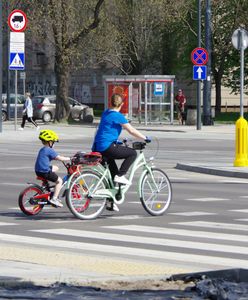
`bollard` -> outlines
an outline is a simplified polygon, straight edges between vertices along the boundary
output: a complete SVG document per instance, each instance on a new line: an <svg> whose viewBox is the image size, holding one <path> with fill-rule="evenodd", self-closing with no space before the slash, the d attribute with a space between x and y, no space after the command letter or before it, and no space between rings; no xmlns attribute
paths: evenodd
<svg viewBox="0 0 248 300"><path fill-rule="evenodd" d="M242 117L240 117L236 122L236 157L234 162L234 166L237 167L239 167L248 166L248 160L247 156L248 148L248 130L247 121Z"/></svg>

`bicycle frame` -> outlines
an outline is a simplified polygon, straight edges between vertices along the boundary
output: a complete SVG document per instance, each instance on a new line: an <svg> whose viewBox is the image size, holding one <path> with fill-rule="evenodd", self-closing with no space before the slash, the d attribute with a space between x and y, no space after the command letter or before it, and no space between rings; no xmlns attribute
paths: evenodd
<svg viewBox="0 0 248 300"><path fill-rule="evenodd" d="M101 177L96 186L95 187L94 191L90 192L88 196L94 198L101 198L103 197L110 198L117 204L121 204L124 202L125 198L125 193L129 190L130 186L131 185L119 185L116 187L112 179L110 171L108 166L105 168L101 165L89 168L84 168L83 171L90 171L97 172ZM153 176L151 170L153 166L149 166L145 158L143 151L140 151L140 152L133 164L132 164L129 177L129 181L132 182L135 173L139 168L143 167L143 171L140 177L139 183L138 186L138 191L140 194L141 179L143 178L143 174L147 172L147 171L151 173L153 179ZM110 187L111 188L103 189L97 189L99 186L103 181L107 181L109 183ZM119 191L120 193L121 197L118 201L116 198L116 195ZM149 160L152 161L152 159Z"/></svg>

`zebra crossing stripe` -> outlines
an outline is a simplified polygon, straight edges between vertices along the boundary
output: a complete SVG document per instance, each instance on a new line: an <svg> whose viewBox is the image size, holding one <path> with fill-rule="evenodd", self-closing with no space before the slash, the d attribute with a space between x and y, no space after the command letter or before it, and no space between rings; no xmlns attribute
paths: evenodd
<svg viewBox="0 0 248 300"><path fill-rule="evenodd" d="M198 221L194 221L190 222L172 222L171 224L187 226L199 227L210 228L226 230L233 230L248 231L248 225L241 224L223 223L214 222Z"/></svg>
<svg viewBox="0 0 248 300"><path fill-rule="evenodd" d="M213 239L222 240L242 242L248 242L248 236L246 235L238 235L222 233L218 233L205 231L196 231L180 229L171 228L157 227L150 226L130 225L121 225L117 226L104 226L104 228L108 228L116 230L120 229L121 230L130 231L143 232L159 234L166 235L194 237L197 237L205 239Z"/></svg>
<svg viewBox="0 0 248 300"><path fill-rule="evenodd" d="M248 254L247 247L237 246L218 244L209 243L195 242L183 240L177 240L161 238L146 237L142 236L132 235L117 234L113 233L99 232L78 230L66 229L43 229L39 230L30 230L34 232L39 232L49 234L78 237L85 238L90 238L106 240L111 240L132 243L152 245L157 245L161 246L182 248L203 250L220 252L229 253L244 254Z"/></svg>
<svg viewBox="0 0 248 300"><path fill-rule="evenodd" d="M0 241L5 242L10 242L16 244L27 244L33 246L45 246L52 247L53 249L57 248L79 250L84 250L86 255L92 255L92 253L97 252L102 256L106 253L120 257L121 253L125 256L129 256L134 257L156 259L161 263L163 262L160 260L166 260L162 263L166 263L174 261L193 264L198 264L199 268L199 264L210 265L214 268L218 267L239 268L248 268L248 260L242 259L237 259L213 256L200 255L196 254L190 254L157 250L137 248L134 247L114 246L102 244L77 242L44 238L5 234L0 234Z"/></svg>
<svg viewBox="0 0 248 300"><path fill-rule="evenodd" d="M4 222L0 222L0 226L6 226L19 225L16 223L12 223Z"/></svg>

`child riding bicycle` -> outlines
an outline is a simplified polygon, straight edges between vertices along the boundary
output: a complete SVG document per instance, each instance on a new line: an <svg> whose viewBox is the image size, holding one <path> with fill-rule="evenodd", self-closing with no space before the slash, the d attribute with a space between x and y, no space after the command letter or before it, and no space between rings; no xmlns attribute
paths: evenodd
<svg viewBox="0 0 248 300"><path fill-rule="evenodd" d="M61 156L53 149L54 143L59 141L59 137L55 132L51 130L46 129L40 131L39 138L44 146L40 149L37 157L35 165L35 169L36 175L43 178L47 180L55 183L54 193L52 198L48 201L57 207L63 207L62 201L57 198L62 187L63 181L56 173L59 168L49 163L53 160L66 161L70 161L70 157Z"/></svg>

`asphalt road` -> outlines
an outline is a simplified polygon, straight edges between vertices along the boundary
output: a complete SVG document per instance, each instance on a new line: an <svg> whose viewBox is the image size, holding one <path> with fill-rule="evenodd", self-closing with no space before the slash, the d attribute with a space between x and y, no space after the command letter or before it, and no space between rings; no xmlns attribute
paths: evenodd
<svg viewBox="0 0 248 300"><path fill-rule="evenodd" d="M24 139L0 139L0 233L1 259L38 262L48 266L73 267L84 265L80 270L87 271L88 277L95 278L95 274L112 278L116 276L158 276L186 272L235 268L248 268L248 238L247 179L228 178L183 171L175 169L176 163L192 161L196 162L209 161L234 161L234 142L231 134L207 135L197 133L188 135L182 131L172 130L165 132L151 130L147 132L154 137L152 145L147 151L148 155L156 155L155 164L166 172L171 180L173 191L173 201L166 215L159 217L153 217L147 214L142 207L137 196L135 183L133 185L124 204L120 206L120 213L104 211L100 218L90 221L77 220L66 207L45 209L36 217L25 217L17 206L18 195L28 181L35 181L33 167L37 151L40 147L40 142L32 136L36 133L32 132ZM80 131L64 134L64 140L56 145L57 152L66 155L71 155L79 150L89 150L94 130L86 129L79 140ZM59 174L63 175L63 165Z"/></svg>

